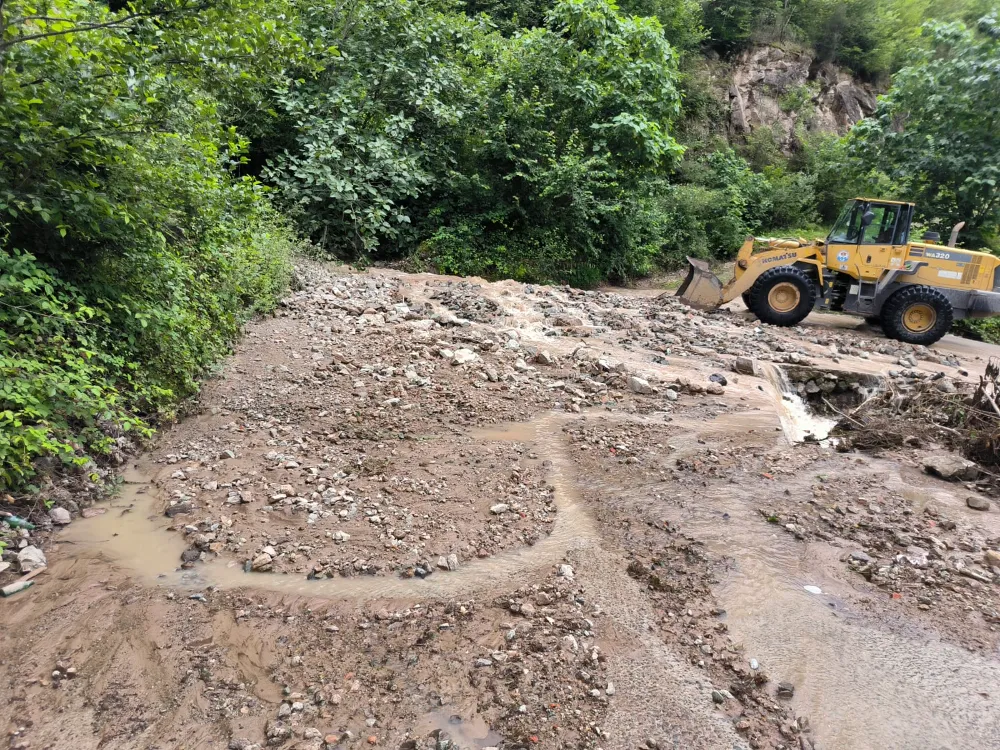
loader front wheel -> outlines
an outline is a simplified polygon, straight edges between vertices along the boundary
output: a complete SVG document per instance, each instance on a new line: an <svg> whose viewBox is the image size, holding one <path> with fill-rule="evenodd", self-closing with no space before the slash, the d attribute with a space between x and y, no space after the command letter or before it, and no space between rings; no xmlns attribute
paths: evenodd
<svg viewBox="0 0 1000 750"><path fill-rule="evenodd" d="M761 322L782 326L793 326L802 321L814 307L818 292L816 285L806 272L791 265L767 270L757 280L749 292L748 307Z"/></svg>
<svg viewBox="0 0 1000 750"><path fill-rule="evenodd" d="M887 336L914 345L930 345L939 340L950 328L953 321L953 308L948 298L935 288L919 285L904 286L889 298L882 309L883 330Z"/></svg>

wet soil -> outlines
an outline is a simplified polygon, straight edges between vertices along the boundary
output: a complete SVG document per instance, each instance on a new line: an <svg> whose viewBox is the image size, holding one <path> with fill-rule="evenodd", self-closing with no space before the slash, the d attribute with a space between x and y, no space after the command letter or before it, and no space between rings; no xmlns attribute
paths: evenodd
<svg viewBox="0 0 1000 750"><path fill-rule="evenodd" d="M875 332L812 323L789 331L762 326L737 310L703 315L646 294L599 293L382 272L359 274L303 263L300 283L276 317L256 323L220 376L206 384L198 413L162 434L151 451L130 463L106 512L43 535L49 566L32 589L0 602L1 657L10 746L28 748L522 748L983 748L1000 746L999 580L989 552L1000 548L1000 515L967 508L968 487L926 476L915 449L872 457L807 440L828 427L781 378L780 366L792 364L911 379L943 372L957 384L973 379L993 350L912 349L887 342ZM754 374L734 372L738 356L756 360Z"/></svg>

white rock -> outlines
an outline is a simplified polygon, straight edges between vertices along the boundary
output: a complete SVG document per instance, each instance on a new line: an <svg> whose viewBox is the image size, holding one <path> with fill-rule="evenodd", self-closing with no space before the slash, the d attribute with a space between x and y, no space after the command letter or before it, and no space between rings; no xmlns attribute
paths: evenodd
<svg viewBox="0 0 1000 750"><path fill-rule="evenodd" d="M654 390L646 380L635 376L629 376L627 382L630 390L635 393L640 394L651 394L655 392Z"/></svg>
<svg viewBox="0 0 1000 750"><path fill-rule="evenodd" d="M560 564L559 569L559 576L563 577L569 580L574 580L574 572L573 567L567 564Z"/></svg>
<svg viewBox="0 0 1000 750"><path fill-rule="evenodd" d="M499 515L509 510L509 505L505 503L499 503L490 507L490 511L492 514Z"/></svg>
<svg viewBox="0 0 1000 750"><path fill-rule="evenodd" d="M54 507L49 510L48 514L54 524L59 525L66 525L72 522L71 516L68 510L60 507Z"/></svg>
<svg viewBox="0 0 1000 750"><path fill-rule="evenodd" d="M26 573L36 569L47 565L47 561L43 551L31 544L18 552L18 561L21 572Z"/></svg>
<svg viewBox="0 0 1000 750"><path fill-rule="evenodd" d="M464 348L460 348L455 351L452 360L452 364L457 365L466 364L478 360L478 355L470 349Z"/></svg>

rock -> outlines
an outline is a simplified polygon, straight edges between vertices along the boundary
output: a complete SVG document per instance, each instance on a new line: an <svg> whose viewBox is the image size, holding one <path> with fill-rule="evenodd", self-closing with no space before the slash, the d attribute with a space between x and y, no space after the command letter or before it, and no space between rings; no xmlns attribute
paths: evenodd
<svg viewBox="0 0 1000 750"><path fill-rule="evenodd" d="M616 691L615 685L611 682L608 682L606 688L605 692L607 696L611 696L615 695Z"/></svg>
<svg viewBox="0 0 1000 750"><path fill-rule="evenodd" d="M573 567L567 564L560 564L558 571L559 576L565 578L569 580L574 580L574 571Z"/></svg>
<svg viewBox="0 0 1000 750"><path fill-rule="evenodd" d="M980 568L973 566L965 566L958 572L964 576L987 584L992 582L993 576Z"/></svg>
<svg viewBox="0 0 1000 750"><path fill-rule="evenodd" d="M723 704L725 700L724 696L721 691L716 690L712 690L711 695L713 702L717 704Z"/></svg>
<svg viewBox="0 0 1000 750"><path fill-rule="evenodd" d="M664 397L669 401L673 402L678 400L678 392L670 388L669 388L664 391Z"/></svg>
<svg viewBox="0 0 1000 750"><path fill-rule="evenodd" d="M470 349L464 348L460 348L455 351L452 360L451 359L453 365L460 365L473 362L478 359L478 355Z"/></svg>
<svg viewBox="0 0 1000 750"><path fill-rule="evenodd" d="M791 698L794 694L794 685L788 682L779 682L777 686L777 693L778 697L787 698Z"/></svg>
<svg viewBox="0 0 1000 750"><path fill-rule="evenodd" d="M447 569L450 571L456 571L459 567L459 559L457 555L453 553L448 555L446 559Z"/></svg>
<svg viewBox="0 0 1000 750"><path fill-rule="evenodd" d="M928 457L924 461L923 465L926 472L951 481L971 481L976 479L980 473L978 467L974 462L949 454L942 454Z"/></svg>
<svg viewBox="0 0 1000 750"><path fill-rule="evenodd" d="M554 363L554 359L550 353L545 350L541 350L535 355L534 360L535 363L545 365L551 365Z"/></svg>
<svg viewBox="0 0 1000 750"><path fill-rule="evenodd" d="M499 515L504 513L509 510L509 505L505 503L498 503L490 507L490 512L495 515Z"/></svg>
<svg viewBox="0 0 1000 750"><path fill-rule="evenodd" d="M251 570L260 572L271 570L273 560L271 556L265 552L254 557L251 563Z"/></svg>
<svg viewBox="0 0 1000 750"><path fill-rule="evenodd" d="M990 502L984 498L976 496L969 496L966 501L968 507L978 511L988 511L991 506Z"/></svg>
<svg viewBox="0 0 1000 750"><path fill-rule="evenodd" d="M557 315L552 320L552 324L557 327L578 327L583 325L583 320L577 317L565 315Z"/></svg>
<svg viewBox="0 0 1000 750"><path fill-rule="evenodd" d="M193 505L189 502L185 501L172 504L166 508L164 513L167 517L172 518L181 514L190 514L193 510Z"/></svg>
<svg viewBox="0 0 1000 750"><path fill-rule="evenodd" d="M872 559L869 555L862 551L855 551L850 553L849 558L850 560L865 564L871 563Z"/></svg>
<svg viewBox="0 0 1000 750"><path fill-rule="evenodd" d="M60 507L53 507L48 512L48 514L54 524L59 525L68 525L72 521L69 511Z"/></svg>
<svg viewBox="0 0 1000 750"><path fill-rule="evenodd" d="M201 551L193 547L184 550L181 555L182 562L187 563L192 563L198 561L201 556Z"/></svg>
<svg viewBox="0 0 1000 750"><path fill-rule="evenodd" d="M988 549L983 552L984 563L989 566L994 567L1000 567L1000 551Z"/></svg>
<svg viewBox="0 0 1000 750"><path fill-rule="evenodd" d="M903 558L915 567L920 568L927 567L929 551L917 546L912 545L907 547L906 552L898 557Z"/></svg>
<svg viewBox="0 0 1000 750"><path fill-rule="evenodd" d="M19 551L17 558L22 573L26 573L47 565L47 561L43 551L33 545L29 545Z"/></svg>
<svg viewBox="0 0 1000 750"><path fill-rule="evenodd" d="M534 605L526 602L520 606L520 612L523 616L528 617L532 617L536 612Z"/></svg>
<svg viewBox="0 0 1000 750"><path fill-rule="evenodd" d="M954 393L958 390L953 381L947 378L943 378L936 381L934 386L940 391L946 393Z"/></svg>
<svg viewBox="0 0 1000 750"><path fill-rule="evenodd" d="M717 383L722 386L728 385L728 380L723 374L719 373L713 373L709 378L710 382Z"/></svg>
<svg viewBox="0 0 1000 750"><path fill-rule="evenodd" d="M655 391L646 380L635 376L629 376L627 382L629 388L633 393L642 394L653 394Z"/></svg>
<svg viewBox="0 0 1000 750"><path fill-rule="evenodd" d="M736 358L733 368L737 373L747 375L754 375L754 363L753 358L741 356Z"/></svg>

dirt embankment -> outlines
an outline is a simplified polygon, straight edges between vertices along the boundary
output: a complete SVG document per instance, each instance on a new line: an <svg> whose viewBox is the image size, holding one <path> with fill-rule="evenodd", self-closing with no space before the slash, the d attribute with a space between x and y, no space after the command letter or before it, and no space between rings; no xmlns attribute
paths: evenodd
<svg viewBox="0 0 1000 750"><path fill-rule="evenodd" d="M904 393L925 381L961 391L986 364L976 352L899 346L864 328L836 329L825 320L788 331L764 327L737 310L703 315L649 296L382 273L354 274L303 263L299 284L275 318L257 323L219 377L206 385L199 413L162 435L153 451L129 465L121 492L100 515L11 538L12 577L20 545L43 547L49 566L31 589L0 602L2 689L11 747L20 748L511 748L885 748L998 746L1000 509L975 510L966 499L981 496L973 482L945 482L922 471L929 456L948 453L930 438L894 444L876 456L790 439L818 429L804 401L819 393L844 409L875 380ZM786 384L762 363L817 371Z"/></svg>

